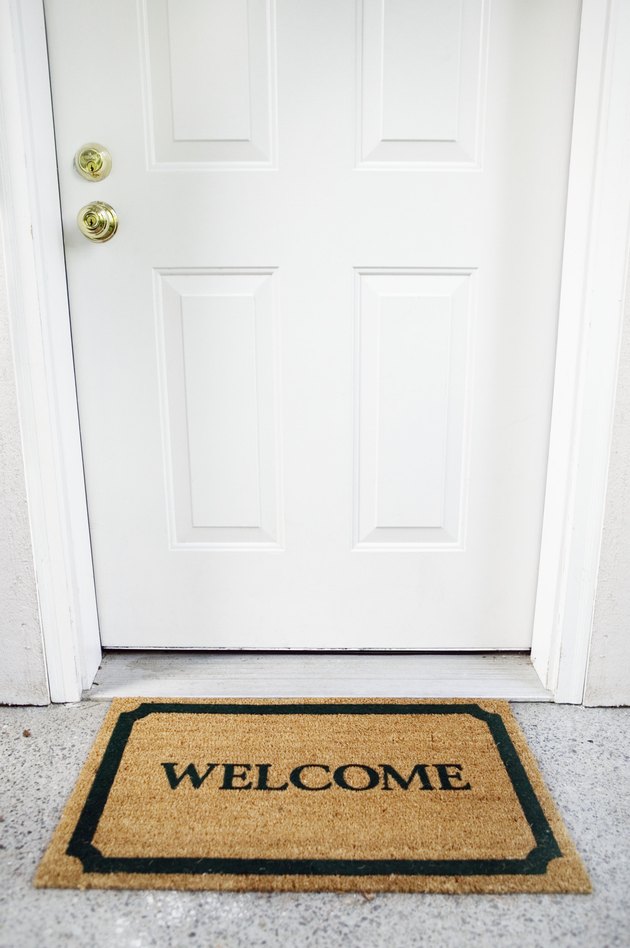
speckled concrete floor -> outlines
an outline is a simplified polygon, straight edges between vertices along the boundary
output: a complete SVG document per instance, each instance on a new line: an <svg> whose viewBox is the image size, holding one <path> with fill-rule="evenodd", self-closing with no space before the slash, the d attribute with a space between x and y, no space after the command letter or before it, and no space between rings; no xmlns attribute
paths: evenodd
<svg viewBox="0 0 630 948"><path fill-rule="evenodd" d="M592 896L467 896L377 895L370 901L357 894L217 894L213 893L37 891L30 880L106 710L103 704L85 703L80 705L0 710L0 948L84 948L132 948L198 946L221 948L272 946L367 948L374 946L429 946L433 948L477 946L536 948L542 946L609 948L630 946L630 709L590 709L542 704L519 704L514 709L590 872L595 891Z"/></svg>

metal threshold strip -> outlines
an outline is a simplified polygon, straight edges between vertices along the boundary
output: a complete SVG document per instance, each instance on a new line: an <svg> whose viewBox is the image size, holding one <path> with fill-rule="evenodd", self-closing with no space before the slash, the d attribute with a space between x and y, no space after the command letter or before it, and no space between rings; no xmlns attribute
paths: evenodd
<svg viewBox="0 0 630 948"><path fill-rule="evenodd" d="M502 698L515 701L550 701L554 698L542 685L526 652L458 653L362 652L229 652L112 650L105 653L93 686L84 696L90 700L109 700L115 697L135 696L146 697L396 697L433 698L437 697Z"/></svg>

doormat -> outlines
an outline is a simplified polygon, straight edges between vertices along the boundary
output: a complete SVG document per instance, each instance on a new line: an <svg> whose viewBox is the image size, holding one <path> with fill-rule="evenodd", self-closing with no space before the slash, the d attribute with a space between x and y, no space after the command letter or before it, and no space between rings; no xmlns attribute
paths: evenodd
<svg viewBox="0 0 630 948"><path fill-rule="evenodd" d="M114 701L34 880L39 887L86 888L444 892L589 892L588 877L506 701L324 700L158 700L128 699Z"/></svg>

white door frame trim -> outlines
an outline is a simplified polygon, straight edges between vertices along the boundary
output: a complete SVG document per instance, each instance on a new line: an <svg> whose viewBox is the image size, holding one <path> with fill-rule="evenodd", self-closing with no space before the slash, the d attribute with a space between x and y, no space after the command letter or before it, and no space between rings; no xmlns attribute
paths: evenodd
<svg viewBox="0 0 630 948"><path fill-rule="evenodd" d="M630 185L630 0L583 0L570 165L549 460L532 655L534 667L557 701L582 703L588 665L604 515L629 247Z"/></svg>
<svg viewBox="0 0 630 948"><path fill-rule="evenodd" d="M560 701L581 702L586 673L601 539L627 259L630 206L630 70L630 0L583 0L560 306L558 343L547 486L532 659L542 682ZM5 132L0 142L1 191L10 316L33 548L42 626L52 701L75 701L92 682L101 658L76 398L43 9L43 0L0 0L0 114Z"/></svg>
<svg viewBox="0 0 630 948"><path fill-rule="evenodd" d="M76 398L47 53L42 0L0 0L0 168L4 250L6 263L9 312L33 553L41 624L52 701L79 701L83 689L91 686L101 658Z"/></svg>

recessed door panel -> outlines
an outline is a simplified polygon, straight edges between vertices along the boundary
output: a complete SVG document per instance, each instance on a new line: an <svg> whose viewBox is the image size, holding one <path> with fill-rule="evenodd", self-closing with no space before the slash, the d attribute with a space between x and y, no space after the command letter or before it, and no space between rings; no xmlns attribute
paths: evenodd
<svg viewBox="0 0 630 948"><path fill-rule="evenodd" d="M140 0L140 40L142 48L145 95L144 120L150 164L251 164L258 166L273 162L275 126L275 25L273 0Z"/></svg>
<svg viewBox="0 0 630 948"><path fill-rule="evenodd" d="M480 160L487 48L487 12L484 0L362 0L358 42L360 69L360 162L379 163L410 163L443 162L470 165Z"/></svg>
<svg viewBox="0 0 630 948"><path fill-rule="evenodd" d="M464 447L467 442L465 427L472 297L470 287L472 272L380 270L357 273L357 429L355 519L357 548L379 544L381 549L422 549L435 543L462 547L465 524Z"/></svg>
<svg viewBox="0 0 630 948"><path fill-rule="evenodd" d="M240 271L200 272L162 271L156 273L158 331L162 358L161 376L164 413L165 474L168 485L168 512L172 547L203 545L247 548L252 543L275 548L279 534L278 499L278 427L276 385L277 346L272 285L273 272Z"/></svg>

